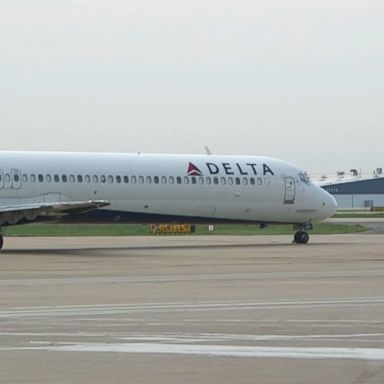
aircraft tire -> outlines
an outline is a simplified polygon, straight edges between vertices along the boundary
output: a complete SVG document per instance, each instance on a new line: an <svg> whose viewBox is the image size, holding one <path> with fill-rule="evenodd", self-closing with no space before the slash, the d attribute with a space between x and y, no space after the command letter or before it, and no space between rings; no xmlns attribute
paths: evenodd
<svg viewBox="0 0 384 384"><path fill-rule="evenodd" d="M298 244L304 244L308 243L309 239L309 235L307 232L303 231L297 231L294 236L294 242Z"/></svg>

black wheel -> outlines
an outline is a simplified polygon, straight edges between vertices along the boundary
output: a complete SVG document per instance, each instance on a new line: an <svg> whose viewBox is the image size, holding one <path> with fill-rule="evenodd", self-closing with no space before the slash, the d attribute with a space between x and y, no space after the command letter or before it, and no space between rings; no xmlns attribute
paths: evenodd
<svg viewBox="0 0 384 384"><path fill-rule="evenodd" d="M304 244L308 243L309 239L309 235L307 232L303 231L297 231L294 236L294 242L298 244Z"/></svg>
<svg viewBox="0 0 384 384"><path fill-rule="evenodd" d="M308 243L309 239L309 234L306 232L302 231L300 234L299 238L299 242L300 244L304 244Z"/></svg>

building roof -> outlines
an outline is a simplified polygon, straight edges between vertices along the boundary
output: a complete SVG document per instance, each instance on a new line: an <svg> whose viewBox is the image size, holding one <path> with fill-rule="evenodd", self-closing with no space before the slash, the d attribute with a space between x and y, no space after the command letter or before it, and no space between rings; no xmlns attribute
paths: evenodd
<svg viewBox="0 0 384 384"><path fill-rule="evenodd" d="M326 190L330 193L335 195L340 194L384 194L384 177L374 177L374 178L354 180L350 181L341 181L329 182L325 184L318 183L322 188Z"/></svg>

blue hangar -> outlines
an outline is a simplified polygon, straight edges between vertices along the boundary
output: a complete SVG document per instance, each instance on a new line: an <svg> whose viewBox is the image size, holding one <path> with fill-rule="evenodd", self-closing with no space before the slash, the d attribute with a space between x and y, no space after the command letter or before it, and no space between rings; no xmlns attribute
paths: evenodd
<svg viewBox="0 0 384 384"><path fill-rule="evenodd" d="M346 209L359 208L361 209L375 207L384 207L384 177L379 177L364 178L351 180L333 181L334 182L318 183L321 187L333 195L337 201L339 209Z"/></svg>

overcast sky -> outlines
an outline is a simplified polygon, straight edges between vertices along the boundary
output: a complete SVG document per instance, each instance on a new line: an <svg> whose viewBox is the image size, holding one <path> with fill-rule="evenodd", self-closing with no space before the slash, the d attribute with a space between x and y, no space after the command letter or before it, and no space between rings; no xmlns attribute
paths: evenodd
<svg viewBox="0 0 384 384"><path fill-rule="evenodd" d="M0 0L0 117L1 149L190 153L204 153L205 144L216 154L263 154L288 160L311 172L326 172L354 168L367 172L384 165L384 0L106 0Z"/></svg>

